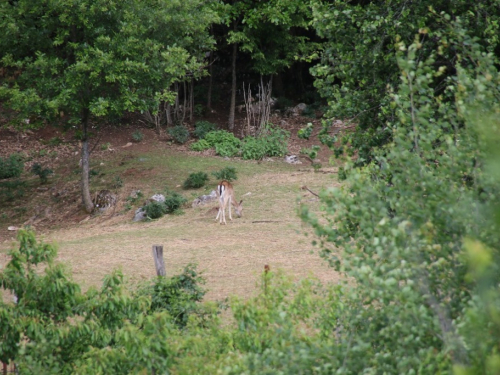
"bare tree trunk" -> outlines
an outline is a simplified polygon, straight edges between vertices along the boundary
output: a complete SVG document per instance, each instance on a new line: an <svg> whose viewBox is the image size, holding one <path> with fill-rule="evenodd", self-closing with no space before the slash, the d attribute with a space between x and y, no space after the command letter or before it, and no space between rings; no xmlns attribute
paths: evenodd
<svg viewBox="0 0 500 375"><path fill-rule="evenodd" d="M172 105L169 103L166 104L166 110L165 108L166 113L166 117L167 127L172 126L173 122L172 117Z"/></svg>
<svg viewBox="0 0 500 375"><path fill-rule="evenodd" d="M207 107L209 111L213 108L211 108L212 94L212 88L213 78L212 80L213 72L213 62L211 58L212 56L212 52L210 52L209 72L209 81L207 97Z"/></svg>
<svg viewBox="0 0 500 375"><path fill-rule="evenodd" d="M189 102L190 102L189 108L190 106L190 123L193 123L194 111L194 80L192 77L190 84L190 93L189 98L190 98Z"/></svg>
<svg viewBox="0 0 500 375"><path fill-rule="evenodd" d="M233 44L232 68L232 75L231 96L231 100L229 118L228 124L230 132L234 130L235 122L235 114L236 92L236 69L237 47L237 43ZM234 25L235 32L237 28L237 24L235 20Z"/></svg>
<svg viewBox="0 0 500 375"><path fill-rule="evenodd" d="M184 80L183 85L183 104L182 117L180 123L182 124L184 121L186 113L187 107L187 94L186 83Z"/></svg>
<svg viewBox="0 0 500 375"><path fill-rule="evenodd" d="M86 211L89 213L91 213L94 207L90 194L89 181L89 162L90 156L89 149L88 130L89 110L84 108L82 115L83 138L82 141L82 170L81 179L82 201Z"/></svg>

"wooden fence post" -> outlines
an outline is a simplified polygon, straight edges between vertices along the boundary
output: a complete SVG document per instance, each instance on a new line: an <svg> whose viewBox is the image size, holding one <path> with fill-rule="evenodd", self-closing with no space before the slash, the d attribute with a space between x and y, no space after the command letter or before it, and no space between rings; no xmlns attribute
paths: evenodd
<svg viewBox="0 0 500 375"><path fill-rule="evenodd" d="M153 245L152 249L156 270L157 276L166 276L165 263L164 264L163 253L163 246L161 245Z"/></svg>

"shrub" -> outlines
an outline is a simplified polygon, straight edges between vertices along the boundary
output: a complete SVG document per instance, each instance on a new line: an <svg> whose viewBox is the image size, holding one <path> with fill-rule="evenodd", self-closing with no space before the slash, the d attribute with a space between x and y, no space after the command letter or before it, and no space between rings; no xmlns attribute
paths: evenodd
<svg viewBox="0 0 500 375"><path fill-rule="evenodd" d="M253 159L257 160L261 159L265 156L282 156L286 154L288 150L288 140L290 136L289 132L278 127L275 127L271 124L267 124L263 129L261 133L258 137L247 137L243 140L242 151L242 157L245 159Z"/></svg>
<svg viewBox="0 0 500 375"><path fill-rule="evenodd" d="M31 172L36 175L40 178L42 184L46 184L48 180L48 176L54 172L50 169L48 168L44 168L38 163L34 163L31 169Z"/></svg>
<svg viewBox="0 0 500 375"><path fill-rule="evenodd" d="M259 138L264 138L266 142L266 156L284 156L288 151L288 140L290 137L290 132L287 131L271 124L267 124L264 128Z"/></svg>
<svg viewBox="0 0 500 375"><path fill-rule="evenodd" d="M205 113L206 109L202 104L196 104L194 107L194 115L198 117L202 116Z"/></svg>
<svg viewBox="0 0 500 375"><path fill-rule="evenodd" d="M132 138L135 142L139 142L143 140L144 139L144 135L141 131L137 130L132 133Z"/></svg>
<svg viewBox="0 0 500 375"><path fill-rule="evenodd" d="M182 144L186 143L189 138L189 132L187 128L185 126L181 125L177 125L167 130L168 134L173 138L176 143Z"/></svg>
<svg viewBox="0 0 500 375"><path fill-rule="evenodd" d="M242 147L242 155L243 159L249 160L251 159L258 160L263 158L266 154L266 148L267 148L265 139L261 138L257 138L250 136L244 139Z"/></svg>
<svg viewBox="0 0 500 375"><path fill-rule="evenodd" d="M304 128L299 129L298 134L297 132L298 138L305 139L309 139L311 135L313 130L313 126L312 123L308 123Z"/></svg>
<svg viewBox="0 0 500 375"><path fill-rule="evenodd" d="M223 144L218 144L215 146L216 154L223 157L231 157L236 156L240 153L240 148L237 146L231 143L221 143Z"/></svg>
<svg viewBox="0 0 500 375"><path fill-rule="evenodd" d="M139 291L139 295L147 296L151 299L151 303L149 313L166 310L173 319L175 324L182 328L186 326L190 315L197 312L198 308L197 303L202 300L206 292L200 285L206 282L198 273L195 265L190 264L184 268L182 274L170 278L160 277L156 278L152 284L145 287Z"/></svg>
<svg viewBox="0 0 500 375"><path fill-rule="evenodd" d="M112 187L115 189L119 189L119 188L123 187L124 183L122 178L119 176L115 176L113 179L112 183Z"/></svg>
<svg viewBox="0 0 500 375"><path fill-rule="evenodd" d="M221 144L230 144L238 148L239 148L242 142L231 133L224 130L214 130L216 131L211 131L205 135L205 139L212 147L216 147L216 145Z"/></svg>
<svg viewBox="0 0 500 375"><path fill-rule="evenodd" d="M25 191L26 183L20 180L14 180L12 181L6 181L0 182L0 201L8 202L16 199L21 198L25 195Z"/></svg>
<svg viewBox="0 0 500 375"><path fill-rule="evenodd" d="M144 210L146 214L149 219L157 219L163 216L166 212L166 208L164 204L165 203L155 201L151 201L153 202L150 202L144 206Z"/></svg>
<svg viewBox="0 0 500 375"><path fill-rule="evenodd" d="M212 172L212 175L218 180L225 180L230 181L237 180L237 176L236 169L233 167L226 167L218 171Z"/></svg>
<svg viewBox="0 0 500 375"><path fill-rule="evenodd" d="M313 160L317 158L318 151L320 151L320 146L316 145L314 145L310 148L302 148L300 151L300 153L308 156Z"/></svg>
<svg viewBox="0 0 500 375"><path fill-rule="evenodd" d="M197 138L202 139L203 139L208 132L216 130L217 127L216 124L206 121L199 121L195 123L195 127L194 134Z"/></svg>
<svg viewBox="0 0 500 375"><path fill-rule="evenodd" d="M0 158L0 179L5 179L15 177L19 177L24 169L24 162L22 156L18 154L14 153L7 158Z"/></svg>
<svg viewBox="0 0 500 375"><path fill-rule="evenodd" d="M177 213L179 212L181 207L187 202L187 199L182 196L181 194L174 192L172 193L168 193L166 196L164 204L166 213L169 214Z"/></svg>
<svg viewBox="0 0 500 375"><path fill-rule="evenodd" d="M203 151L211 148L211 145L204 139L200 139L199 141L195 142L190 145L190 149L194 151Z"/></svg>
<svg viewBox="0 0 500 375"><path fill-rule="evenodd" d="M183 184L183 188L186 189L196 189L204 186L208 180L209 178L207 174L203 172L198 172L190 174Z"/></svg>

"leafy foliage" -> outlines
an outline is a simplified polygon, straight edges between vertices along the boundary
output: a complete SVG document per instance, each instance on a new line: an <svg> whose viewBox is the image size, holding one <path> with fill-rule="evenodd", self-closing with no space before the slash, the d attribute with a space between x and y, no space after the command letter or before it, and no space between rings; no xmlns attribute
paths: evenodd
<svg viewBox="0 0 500 375"><path fill-rule="evenodd" d="M179 212L184 204L187 202L187 199L180 194L175 192L170 192L166 194L164 204L165 208L165 212L168 214L174 214Z"/></svg>
<svg viewBox="0 0 500 375"><path fill-rule="evenodd" d="M226 180L231 182L232 181L237 180L237 173L235 168L233 167L226 167L218 171L212 172L212 175L218 180Z"/></svg>
<svg viewBox="0 0 500 375"><path fill-rule="evenodd" d="M181 125L177 125L167 130L168 133L177 143L182 144L186 143L189 139L189 132L187 128L185 126Z"/></svg>
<svg viewBox="0 0 500 375"><path fill-rule="evenodd" d="M377 2L365 2L341 0L335 0L331 2L313 1L313 24L319 36L326 39L320 63L311 70L316 77L315 85L321 94L330 103L326 117L351 120L358 125L348 145L341 147L341 152L346 152L351 147L357 151L355 161L361 165L373 160L373 150L390 142L393 134L390 127L397 119L391 96L400 85L396 43L402 42L406 45L412 44L417 33L425 43L416 51L421 61L426 60L439 48L439 64L446 69L430 84L434 89L433 101L447 98L441 96L445 91L447 79L455 76L454 65L459 53L450 46L440 43L440 33L447 33L450 14L455 19L460 19L468 33L489 52L496 51L498 56L500 17L497 1L475 2L460 0L451 2L428 0L409 3L405 1ZM332 124L326 120L323 124L327 130Z"/></svg>
<svg viewBox="0 0 500 375"><path fill-rule="evenodd" d="M148 367L144 364L154 357L154 363L160 363L171 356L157 347L171 334L181 336L176 327L186 326L190 316L201 312L197 305L205 293L199 285L204 282L193 266L187 266L183 273L172 278L160 278L130 294L123 282L122 274L116 272L106 277L100 290L91 289L83 295L78 285L72 281L63 267L54 263L56 252L54 247L37 242L33 232L20 230L18 234L19 248L10 251L11 260L0 274L0 285L17 297L17 303L8 303L0 298L0 360L6 362L15 361L17 370L22 374L88 374L103 373L95 370L95 366L110 366L104 373L129 374L133 369ZM44 270L39 272L38 266Z"/></svg>
<svg viewBox="0 0 500 375"><path fill-rule="evenodd" d="M19 177L23 171L24 167L23 157L18 154L12 154L7 158L0 158L0 180L15 177Z"/></svg>
<svg viewBox="0 0 500 375"><path fill-rule="evenodd" d="M8 202L13 201L24 196L26 191L26 183L19 179L8 181L0 181L0 201Z"/></svg>
<svg viewBox="0 0 500 375"><path fill-rule="evenodd" d="M132 139L136 142L141 142L144 138L144 134L139 130L135 130L132 134Z"/></svg>
<svg viewBox="0 0 500 375"><path fill-rule="evenodd" d="M216 130L217 126L217 125L208 121L197 121L195 124L195 128L194 133L195 137L200 138L198 139L203 139L208 132Z"/></svg>
<svg viewBox="0 0 500 375"><path fill-rule="evenodd" d="M420 51L427 48L419 38L407 48L402 41L398 45L397 63L401 70L401 82L392 94L392 107L396 116L390 126L392 145L374 152L375 160L363 169L350 167L346 189L329 189L322 194L326 220L319 220L304 209L301 216L315 228L320 241L323 256L338 270L355 280L356 286L346 290L346 309L338 323L343 329L339 339L345 353L356 352L359 357L346 355L342 365L352 373L364 373L369 367L388 373L408 373L418 368L420 373L440 373L455 368L457 373L485 373L487 361L497 361L492 345L497 335L484 336L486 345L479 349L478 342L470 330L474 325L472 315L477 314L486 319L482 297L475 291L478 286L468 269L476 263L469 264L464 254L464 243L469 258L474 249L475 256L489 259L484 270L498 267L500 243L499 233L488 208L497 205L500 194L498 180L494 181L484 168L486 161L484 136L478 135L479 125L486 128L482 131L498 138L498 101L500 76L495 67L495 59L468 35L460 23L452 23L448 32L439 39L440 48L422 61ZM445 78L446 86L439 100L435 100L435 84L442 79L444 69L439 63L439 52L447 48L453 48L460 56L455 65L456 77ZM490 286L485 288L494 294L493 285L498 285L498 275L489 274ZM496 295L492 294L492 303L498 302ZM469 328L463 330L465 320Z"/></svg>
<svg viewBox="0 0 500 375"><path fill-rule="evenodd" d="M244 141L242 145L242 155L243 159L249 160L250 159L259 160L266 156L266 141L262 138L258 138L250 136L244 138Z"/></svg>
<svg viewBox="0 0 500 375"><path fill-rule="evenodd" d="M185 181L184 180L183 187L185 189L195 189L203 187L209 179L207 173L203 172L194 172L196 173L191 173Z"/></svg>
<svg viewBox="0 0 500 375"><path fill-rule="evenodd" d="M188 321L189 316L199 311L198 303L202 300L206 292L201 286L205 281L198 273L195 266L190 264L186 266L181 274L169 278L159 277L153 282L139 290L137 296L147 296L151 301L149 314L161 311L167 311L173 319L173 322L181 328L185 327Z"/></svg>
<svg viewBox="0 0 500 375"><path fill-rule="evenodd" d="M42 184L44 184L48 182L48 176L54 173L53 172L50 168L44 168L38 163L34 163L32 166L31 172L36 175L40 178Z"/></svg>
<svg viewBox="0 0 500 375"><path fill-rule="evenodd" d="M212 146L204 139L200 139L199 141L195 142L190 145L190 149L194 151L203 151L212 148Z"/></svg>
<svg viewBox="0 0 500 375"><path fill-rule="evenodd" d="M143 208L148 218L153 220L156 219L160 218L166 214L166 210L165 206L163 202L155 201L149 201Z"/></svg>
<svg viewBox="0 0 500 375"><path fill-rule="evenodd" d="M239 153L241 145L241 141L237 138L232 133L222 130L215 130L217 131L212 131L206 134L204 140L206 140L211 147L215 148L217 154L224 157L231 157L236 155Z"/></svg>

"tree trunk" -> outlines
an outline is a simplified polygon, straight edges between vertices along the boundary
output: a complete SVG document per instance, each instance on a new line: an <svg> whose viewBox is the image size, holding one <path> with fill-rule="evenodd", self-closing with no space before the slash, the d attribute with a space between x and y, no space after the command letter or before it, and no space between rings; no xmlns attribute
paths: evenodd
<svg viewBox="0 0 500 375"><path fill-rule="evenodd" d="M232 77L231 96L231 100L229 118L228 124L230 132L234 130L235 122L235 114L236 92L236 67L237 47L237 43L233 44L232 68ZM235 32L237 28L237 24L235 21L234 26Z"/></svg>
<svg viewBox="0 0 500 375"><path fill-rule="evenodd" d="M212 94L212 88L213 78L212 80L213 74L213 62L211 56L212 58L212 52L210 53L209 70L209 81L208 85L207 102L207 107L209 111L213 108L211 108Z"/></svg>
<svg viewBox="0 0 500 375"><path fill-rule="evenodd" d="M89 161L90 157L89 152L88 125L89 116L89 112L88 108L83 110L82 119L83 134L82 143L82 163L81 167L82 169L81 180L82 198L82 202L87 212L90 213L93 211L94 207L90 194L89 183Z"/></svg>
<svg viewBox="0 0 500 375"><path fill-rule="evenodd" d="M190 122L192 125L194 118L194 80L192 77L190 84L190 90L189 99L190 105L189 103L190 109Z"/></svg>

